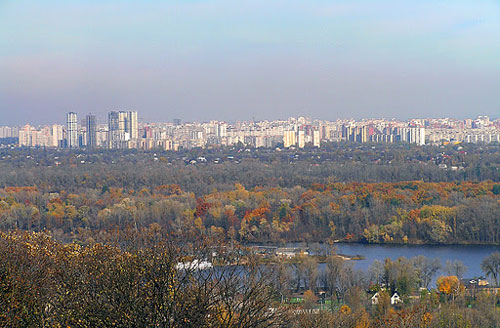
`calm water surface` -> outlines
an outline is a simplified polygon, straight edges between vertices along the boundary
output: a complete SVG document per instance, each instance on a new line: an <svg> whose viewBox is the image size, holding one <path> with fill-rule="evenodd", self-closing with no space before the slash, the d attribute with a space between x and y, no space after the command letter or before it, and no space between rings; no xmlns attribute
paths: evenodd
<svg viewBox="0 0 500 328"><path fill-rule="evenodd" d="M467 266L467 270L463 278L469 278L485 276L481 269L481 261L495 251L500 251L500 246L468 245L439 246L431 245L388 245L366 244L336 243L337 253L348 255L361 255L365 257L365 260L354 261L354 268L366 271L375 260L379 260L383 261L386 258L396 259L399 257L404 257L409 258L421 255L431 258L440 258L443 268L447 260L460 260ZM288 246L300 247L305 245L293 243ZM325 244L318 247L327 247Z"/></svg>
<svg viewBox="0 0 500 328"><path fill-rule="evenodd" d="M386 258L396 259L399 257L404 257L409 258L421 255L431 258L439 258L444 266L446 260L461 260L468 267L467 276L480 276L482 273L480 266L483 259L496 251L500 251L500 246L480 246L482 245L455 246L405 245L387 245L353 244L339 244L337 246L337 252L342 254L353 255L359 254L364 256L365 260L356 261L355 267L361 269L367 269L375 259L382 260Z"/></svg>

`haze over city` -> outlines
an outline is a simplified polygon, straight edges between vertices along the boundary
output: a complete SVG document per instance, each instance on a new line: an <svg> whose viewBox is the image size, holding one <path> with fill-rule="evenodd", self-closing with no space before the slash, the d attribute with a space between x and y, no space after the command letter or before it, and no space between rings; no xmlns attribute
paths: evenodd
<svg viewBox="0 0 500 328"><path fill-rule="evenodd" d="M329 1L155 1L140 2L111 0L107 1L1 1L0 7L0 125L10 125L63 123L66 112L95 113L103 118L109 110L139 110L142 121L170 121L177 117L184 121L272 119L303 115L324 119L375 117L406 119L412 117L474 117L480 114L496 117L499 109L498 90L500 83L500 3L493 1L468 2L464 1Z"/></svg>

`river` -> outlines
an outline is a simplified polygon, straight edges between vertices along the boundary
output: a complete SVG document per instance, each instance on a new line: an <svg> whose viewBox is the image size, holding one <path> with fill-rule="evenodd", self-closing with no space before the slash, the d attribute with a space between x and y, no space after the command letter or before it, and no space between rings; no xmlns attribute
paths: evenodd
<svg viewBox="0 0 500 328"><path fill-rule="evenodd" d="M409 258L421 255L431 258L436 258L440 259L443 269L439 274L445 274L443 271L447 260L460 260L467 266L467 270L464 275L464 278L469 278L485 276L481 269L481 261L495 251L500 251L500 246L474 245L404 245L344 243L336 243L337 253L347 255L362 255L366 259L354 261L354 268L367 271L374 260L379 260L383 261L386 258L396 259L399 257L404 257ZM305 247L305 244L295 243L287 245L290 247ZM316 245L311 247L329 247L323 244L318 246ZM432 283L434 285L436 277Z"/></svg>

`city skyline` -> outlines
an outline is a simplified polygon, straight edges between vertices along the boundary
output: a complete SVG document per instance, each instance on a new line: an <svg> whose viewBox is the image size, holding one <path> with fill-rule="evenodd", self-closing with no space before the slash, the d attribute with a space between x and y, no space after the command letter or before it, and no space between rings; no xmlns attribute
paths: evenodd
<svg viewBox="0 0 500 328"><path fill-rule="evenodd" d="M67 122L65 126L57 124L35 127L28 124L21 127L10 127L0 126L0 138L17 138L18 147L43 147L100 149L140 149L144 150L155 149L172 150L241 145L258 148L288 148L321 147L322 143L341 142L380 143L409 143L423 146L428 144L435 145L469 143L500 143L500 119L492 119L488 116L483 115L463 120L451 118L415 118L404 121L381 119L344 120L340 119L333 121L313 119L309 117L291 117L286 120L254 121L240 121L236 123L214 120L207 122L182 122L177 119L172 122L139 122L138 111L110 111L108 115L108 124L97 124L95 115L89 113L78 126L78 114L73 112L66 113Z"/></svg>
<svg viewBox="0 0 500 328"><path fill-rule="evenodd" d="M0 100L1 124L21 125L28 116L38 125L60 120L67 111L101 113L118 108L140 110L144 121L180 119L184 121L275 119L291 116L306 115L328 119L371 116L404 119L414 116L469 117L479 113L495 116L499 109L497 87L500 83L500 49L495 41L500 39L500 3L489 1L471 3L464 1L365 1L354 2L313 0L305 4L299 1L244 1L236 3L226 0L202 1L149 1L144 3L109 1L23 1L2 1L0 8Z"/></svg>

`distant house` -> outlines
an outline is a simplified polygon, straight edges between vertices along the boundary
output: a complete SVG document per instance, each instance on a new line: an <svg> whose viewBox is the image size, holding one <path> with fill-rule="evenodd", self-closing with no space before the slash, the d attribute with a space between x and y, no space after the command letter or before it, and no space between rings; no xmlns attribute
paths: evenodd
<svg viewBox="0 0 500 328"><path fill-rule="evenodd" d="M284 257L290 259L296 256L296 253L291 251L278 251L277 250L276 255L280 257Z"/></svg>
<svg viewBox="0 0 500 328"><path fill-rule="evenodd" d="M278 248L275 253L277 255L276 256L290 259L295 257L299 255L304 255L306 256L310 254L306 251L301 250L296 248Z"/></svg>
<svg viewBox="0 0 500 328"><path fill-rule="evenodd" d="M391 300L391 305L399 304L403 302L401 298L397 292L395 292L392 296L390 300ZM376 292L371 298L371 304L373 305L377 305L379 302L380 295L379 292Z"/></svg>
<svg viewBox="0 0 500 328"><path fill-rule="evenodd" d="M482 291L489 293L497 294L499 290L498 291L498 287L492 286L491 286L487 280L481 277L480 278L466 279L462 279L460 280L461 284L465 287L466 293L470 296L475 297L477 292Z"/></svg>
<svg viewBox="0 0 500 328"><path fill-rule="evenodd" d="M392 295L391 299L391 303L392 305L401 303L403 302L401 298L397 292L396 292Z"/></svg>
<svg viewBox="0 0 500 328"><path fill-rule="evenodd" d="M460 282L467 288L474 288L479 287L486 288L489 286L489 282L487 280L480 278L475 278L473 279L462 279Z"/></svg>
<svg viewBox="0 0 500 328"><path fill-rule="evenodd" d="M202 260L204 261L200 261L196 259L195 260L186 262L181 262L177 263L176 268L178 270L197 270L195 271L202 270L211 269L213 266L213 264L209 262Z"/></svg>

